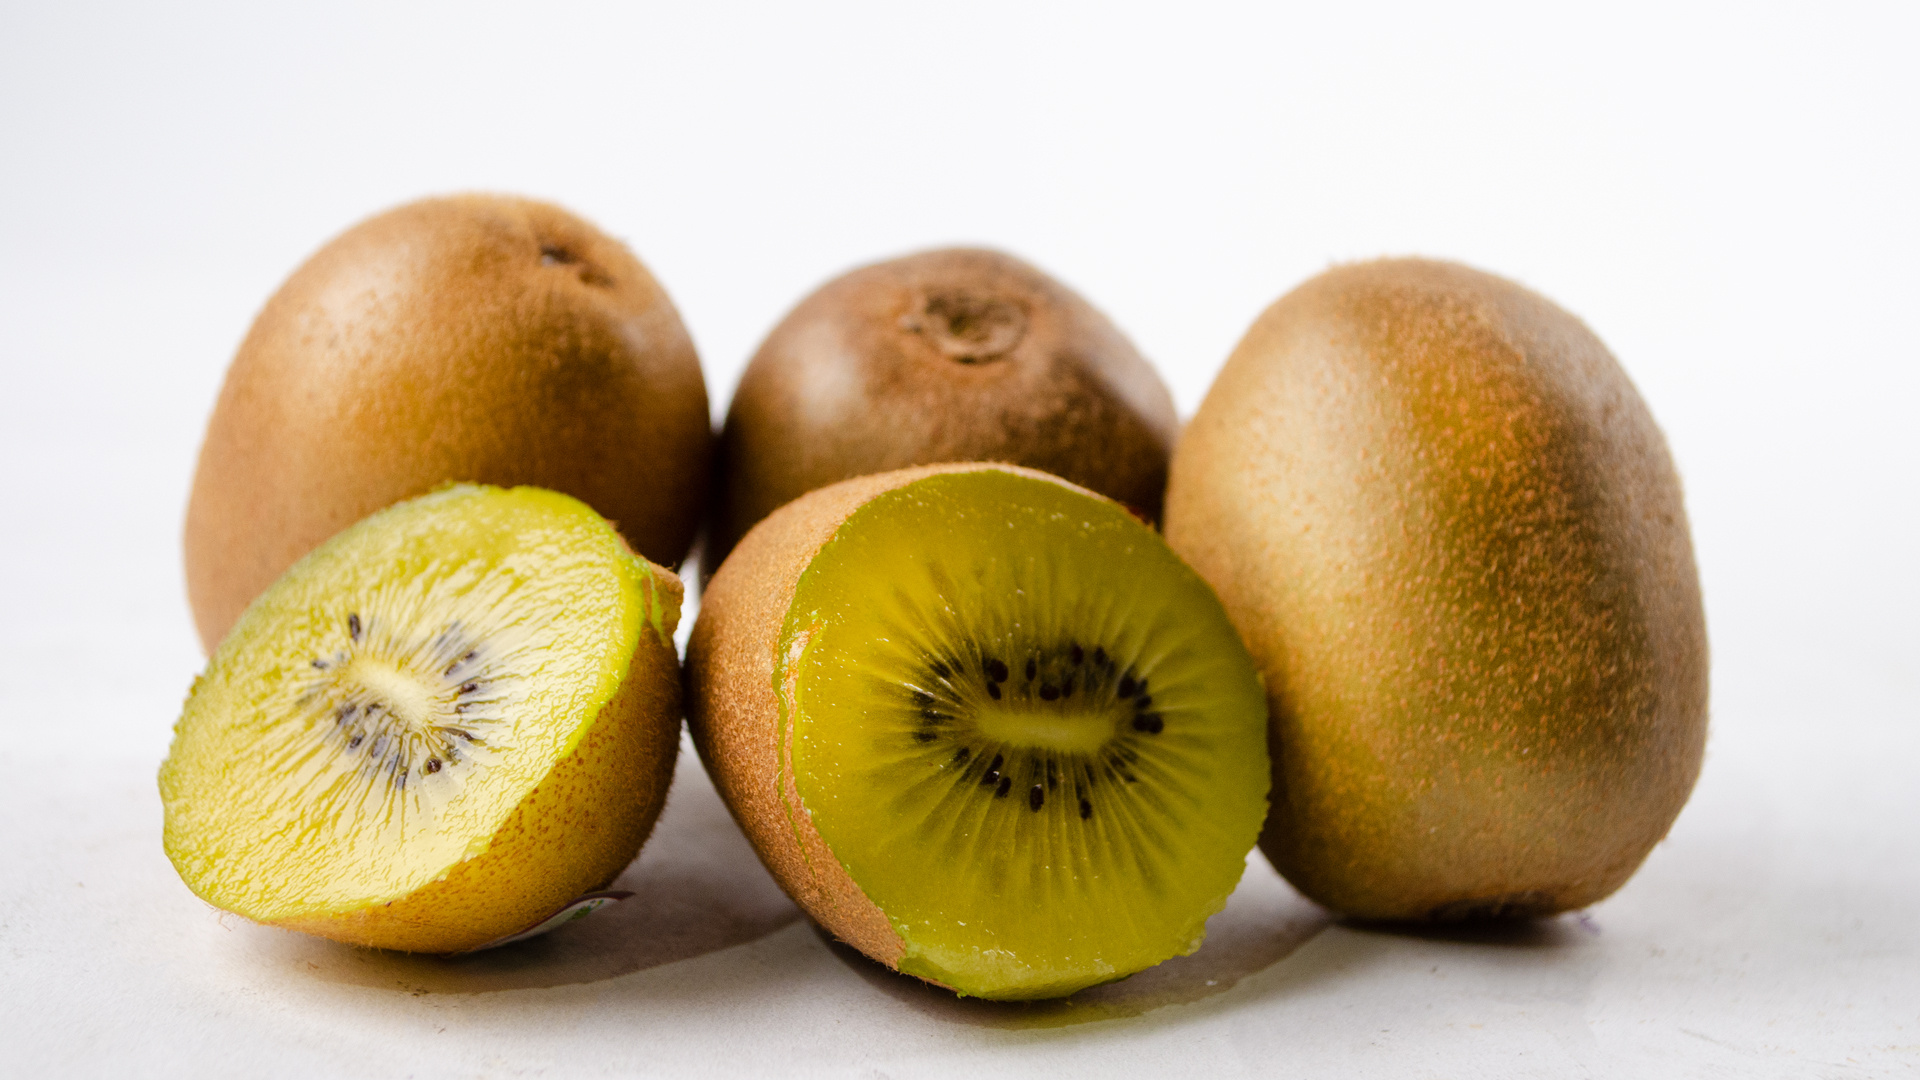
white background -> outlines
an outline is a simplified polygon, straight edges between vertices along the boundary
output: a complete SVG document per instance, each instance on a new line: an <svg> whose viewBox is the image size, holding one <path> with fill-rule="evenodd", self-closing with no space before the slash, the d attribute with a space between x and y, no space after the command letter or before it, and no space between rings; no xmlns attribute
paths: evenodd
<svg viewBox="0 0 1920 1080"><path fill-rule="evenodd" d="M0 1071L31 1073L497 1075L729 1070L908 1076L965 1070L1286 1075L1897 1075L1920 1070L1920 629L1916 629L1920 266L1920 21L1911 5L1020 5L196 5L191 9L12 2L0 14L0 455L7 465L0 570ZM672 293L700 349L717 414L757 341L788 306L834 272L917 248L963 241L1006 247L1070 282L1132 334L1190 414L1231 346L1262 306L1330 262L1392 253L1451 257L1524 281L1580 315L1612 346L1665 427L1687 486L1714 650L1713 725L1704 780L1669 841L1615 900L1517 936L1452 940L1330 926L1256 860L1209 947L1171 975L1067 1009L993 1013L922 995L835 953L794 916L738 842L689 758L661 834L626 880L643 895L574 941L463 969L358 954L220 920L188 895L161 858L152 774L200 657L185 606L178 537L195 451L225 365L260 303L309 252L358 219L410 198L471 188L557 200L627 240Z"/></svg>

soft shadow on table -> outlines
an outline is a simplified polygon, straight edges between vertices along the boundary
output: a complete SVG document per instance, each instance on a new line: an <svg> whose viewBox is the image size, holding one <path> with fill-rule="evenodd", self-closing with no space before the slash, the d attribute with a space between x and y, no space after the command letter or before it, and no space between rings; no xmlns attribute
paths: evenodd
<svg viewBox="0 0 1920 1080"><path fill-rule="evenodd" d="M1564 949L1584 944L1600 934L1599 926L1583 911L1562 916L1513 919L1481 919L1447 923L1422 924L1343 919L1339 925L1359 933L1471 945L1496 946L1528 950Z"/></svg>
<svg viewBox="0 0 1920 1080"><path fill-rule="evenodd" d="M538 938L466 956L434 957L356 948L285 931L245 925L255 952L266 964L292 967L305 977L415 993L477 993L591 983L708 954L759 939L801 918L800 912L770 878L713 790L697 759L689 752L681 757L666 809L639 858L610 888L633 891L634 895Z"/></svg>
<svg viewBox="0 0 1920 1080"><path fill-rule="evenodd" d="M1208 921L1206 942L1193 955L1175 958L1123 980L1084 990L1067 999L1035 1002L1001 1002L959 997L949 991L889 969L819 931L836 955L875 988L932 1018L955 1024L1010 1029L1054 1028L1136 1016L1164 1006L1191 1003L1225 993L1242 980L1281 961L1329 925L1331 916L1288 887L1262 860L1255 857L1226 907Z"/></svg>

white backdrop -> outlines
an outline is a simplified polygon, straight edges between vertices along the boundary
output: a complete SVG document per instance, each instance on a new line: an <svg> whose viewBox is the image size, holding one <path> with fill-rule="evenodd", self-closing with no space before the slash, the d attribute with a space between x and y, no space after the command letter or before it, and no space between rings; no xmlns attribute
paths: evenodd
<svg viewBox="0 0 1920 1080"><path fill-rule="evenodd" d="M1452 257L1525 282L1584 317L1615 350L1665 427L1687 484L1714 648L1713 724L1706 778L1669 844L1612 906L1641 901L1681 940L1724 931L1699 957L1695 1033L1645 996L1586 997L1582 1023L1641 1016L1648 1056L1689 1074L1787 1075L1815 1060L1838 1075L1920 1068L1920 933L1904 925L1920 895L1920 785L1920 621L1916 302L1920 295L1920 18L1912 5L1033 5L192 5L13 4L0 13L0 454L10 466L0 568L0 777L13 791L0 885L0 945L26 964L0 995L63 1037L0 1038L0 1062L86 1071L122 1055L190 1071L160 1032L234 1010L215 979L206 1004L161 1009L163 979L120 998L139 1037L88 1033L62 964L116 949L92 915L54 932L23 913L65 910L47 861L89 843L64 807L81 807L136 860L158 858L151 774L200 657L185 608L178 538L197 442L227 361L261 302L310 251L361 217L424 194L486 188L551 198L626 239L669 289L699 346L717 415L757 340L804 292L845 267L931 245L978 242L1020 253L1081 290L1132 335L1191 414L1226 353L1262 306L1332 261L1394 253ZM1403 1037L1395 1058L1343 1058L1317 1023L1297 1036L1342 1069L1398 1061L1557 1075L1631 1060L1621 1042L1551 1042L1543 1057L1500 1057L1521 1035ZM1775 913L1736 933L1657 883L1663 864L1709 894L1773 896ZM961 1040L908 1059L809 1057L822 1071L932 1072L982 1048ZM120 902L171 905L140 933L207 918L160 865ZM1207 1020L1272 1028L1282 1007L1263 998ZM1130 1030L1117 1020L1080 1030L1092 1061ZM474 1060L537 1067L508 1036ZM911 1038L919 1016L874 1019L874 1038ZM1285 974L1298 955L1244 977L1241 995ZM1606 954L1634 987L1631 951ZM269 1033L263 1055L305 1042ZM1386 938L1386 954L1433 943Z"/></svg>

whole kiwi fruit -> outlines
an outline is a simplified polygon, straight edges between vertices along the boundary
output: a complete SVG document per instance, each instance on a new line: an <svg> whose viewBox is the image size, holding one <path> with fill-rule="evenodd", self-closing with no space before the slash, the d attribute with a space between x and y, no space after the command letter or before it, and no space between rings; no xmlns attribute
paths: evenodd
<svg viewBox="0 0 1920 1080"><path fill-rule="evenodd" d="M1077 294L1030 264L993 250L951 249L919 253L856 269L823 285L784 317L753 356L733 396L721 436L716 498L703 564L711 572L753 524L806 491L858 475L939 462L1002 461L1048 471L1123 503L1158 521L1177 420L1170 394L1153 369L1112 322Z"/></svg>
<svg viewBox="0 0 1920 1080"><path fill-rule="evenodd" d="M1113 502L1047 474L1006 465L949 463L855 478L800 496L755 527L710 582L687 649L688 725L717 788L776 879L825 928L880 962L968 995L1018 999L1063 996L1193 950L1241 876L1265 815L1268 780L1264 696L1252 661L1210 588L1152 530Z"/></svg>
<svg viewBox="0 0 1920 1080"><path fill-rule="evenodd" d="M207 429L185 520L187 588L202 641L210 651L252 599L298 558L341 529L378 509L452 481L541 486L577 496L613 522L636 551L670 567L684 557L704 512L713 437L705 387L694 347L666 293L625 246L557 206L509 196L465 195L414 202L362 222L320 249L268 300L233 359Z"/></svg>
<svg viewBox="0 0 1920 1080"><path fill-rule="evenodd" d="M1701 769L1707 717L1708 655L1701 598L1679 481L1661 432L1620 366L1582 322L1538 295L1500 278L1447 262L1395 259L1335 267L1302 285L1262 314L1230 357L1184 435L1171 469L1167 539L1216 589L1264 672L1271 714L1272 808L1260 845L1277 868L1310 898L1349 916L1395 921L1542 915L1592 904L1621 886L1671 827Z"/></svg>

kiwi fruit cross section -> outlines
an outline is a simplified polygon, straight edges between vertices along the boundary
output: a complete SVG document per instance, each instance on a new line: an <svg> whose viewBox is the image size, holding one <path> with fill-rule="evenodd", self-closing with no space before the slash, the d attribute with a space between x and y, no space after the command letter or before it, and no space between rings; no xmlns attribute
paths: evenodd
<svg viewBox="0 0 1920 1080"><path fill-rule="evenodd" d="M546 490L448 487L372 516L311 553L247 609L193 688L161 775L167 851L187 884L211 903L254 919L363 944L416 951L457 952L527 929L580 895L605 885L631 860L662 806L678 742L678 671L671 640L679 602L678 578L632 555L607 523L578 501Z"/></svg>
<svg viewBox="0 0 1920 1080"><path fill-rule="evenodd" d="M783 885L825 926L884 962L969 995L1015 998L1060 996L1192 950L1238 880L1266 808L1264 696L1248 656L1208 587L1119 505L1044 474L1002 466L917 468L846 482L804 497L757 528L712 582L689 650L690 722L721 791Z"/></svg>

